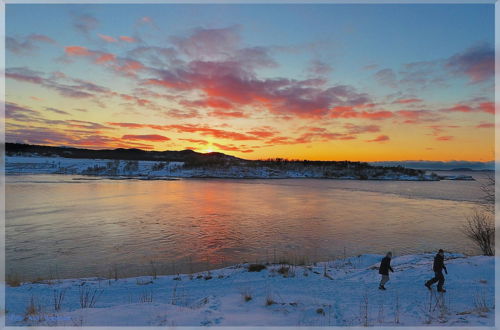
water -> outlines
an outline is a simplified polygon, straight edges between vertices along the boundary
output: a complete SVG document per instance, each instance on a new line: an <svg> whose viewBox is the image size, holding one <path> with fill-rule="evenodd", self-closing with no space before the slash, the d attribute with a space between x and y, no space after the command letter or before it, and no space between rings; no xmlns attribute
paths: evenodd
<svg viewBox="0 0 500 330"><path fill-rule="evenodd" d="M197 271L244 261L275 261L280 258L318 260L363 253L383 253L390 249L395 254L418 253L439 249L468 253L478 253L473 245L464 237L459 228L482 194L479 184L487 175L479 172L471 174L479 181L404 182L301 179L255 180L187 179L172 181L113 180L64 175L6 176L6 274L16 274L24 280L36 278L98 276L108 276L117 269L119 276L133 276L143 274Z"/></svg>

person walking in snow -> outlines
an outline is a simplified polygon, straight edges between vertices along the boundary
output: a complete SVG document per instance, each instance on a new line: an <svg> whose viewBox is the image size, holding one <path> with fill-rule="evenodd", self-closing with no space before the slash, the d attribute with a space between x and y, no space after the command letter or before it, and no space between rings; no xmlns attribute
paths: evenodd
<svg viewBox="0 0 500 330"><path fill-rule="evenodd" d="M382 276L379 286L380 291L381 290L386 290L385 286L384 286L389 280L389 270L394 273L394 271L390 265L392 254L391 252L387 252L386 256L382 259L379 269L379 274L383 275Z"/></svg>
<svg viewBox="0 0 500 330"><path fill-rule="evenodd" d="M444 264L444 252L441 248L436 255L434 259L433 268L434 273L435 271L435 276L431 279L426 282L425 285L429 290L431 290L431 286L436 282L438 282L437 289L438 292L446 292L446 291L443 287L445 280L443 273L442 272L444 268L445 273L448 274L446 267Z"/></svg>

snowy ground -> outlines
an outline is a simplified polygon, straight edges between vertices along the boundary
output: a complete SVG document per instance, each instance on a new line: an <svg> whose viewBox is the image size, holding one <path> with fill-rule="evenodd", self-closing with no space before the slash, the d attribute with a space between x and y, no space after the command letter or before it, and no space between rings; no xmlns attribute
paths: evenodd
<svg viewBox="0 0 500 330"><path fill-rule="evenodd" d="M109 160L103 159L83 159L56 157L42 157L34 155L5 156L5 174L72 174L111 177L139 177L143 179L154 179L174 177L184 178L195 177L240 178L325 178L325 167L300 167L293 169L278 169L265 166L235 166L208 168L183 168L184 162L150 161ZM408 175L387 169L384 175L375 175L378 170L366 170L366 179L416 181L429 180L434 181L438 180L437 176L431 174L419 175ZM347 170L334 177L326 177L340 179L357 179L355 172Z"/></svg>
<svg viewBox="0 0 500 330"><path fill-rule="evenodd" d="M353 326L359 325L382 326L494 326L494 258L481 256L467 257L457 254L446 254L447 271L445 287L449 292L439 295L435 288L430 292L422 284L432 276L432 254L396 256L391 263L396 273L391 273L391 281L386 285L387 291L378 290L379 277L377 267L382 255L365 255L308 266L270 265L260 272L248 272L248 264L234 266L214 271L189 275L128 278L124 279L72 279L49 283L25 283L16 287L6 286L6 325L87 326L257 326ZM95 308L81 308L81 300L87 296L90 300L95 292ZM54 297L58 297L64 292L59 311L55 310Z"/></svg>

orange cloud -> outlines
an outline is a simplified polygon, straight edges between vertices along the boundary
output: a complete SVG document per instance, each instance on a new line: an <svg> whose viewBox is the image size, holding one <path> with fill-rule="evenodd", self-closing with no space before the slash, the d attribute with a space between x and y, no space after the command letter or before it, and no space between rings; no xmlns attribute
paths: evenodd
<svg viewBox="0 0 500 330"><path fill-rule="evenodd" d="M189 142L203 145L207 145L208 143L208 141L199 139L182 138L181 138L179 140L185 141Z"/></svg>
<svg viewBox="0 0 500 330"><path fill-rule="evenodd" d="M453 136L439 136L441 137L436 137L436 140L439 141L449 141L453 139Z"/></svg>
<svg viewBox="0 0 500 330"><path fill-rule="evenodd" d="M228 112L217 110L212 112L211 112L208 114L215 117L219 117L223 118L225 117L240 118L245 118L249 117L244 113L239 111Z"/></svg>
<svg viewBox="0 0 500 330"><path fill-rule="evenodd" d="M366 140L366 142L384 142L389 140L391 139L387 136L385 135L381 135L371 140Z"/></svg>
<svg viewBox="0 0 500 330"><path fill-rule="evenodd" d="M213 143L213 145L222 150L227 151L235 151L245 153L255 152L251 149L242 149L233 145L230 145L228 146L216 143Z"/></svg>

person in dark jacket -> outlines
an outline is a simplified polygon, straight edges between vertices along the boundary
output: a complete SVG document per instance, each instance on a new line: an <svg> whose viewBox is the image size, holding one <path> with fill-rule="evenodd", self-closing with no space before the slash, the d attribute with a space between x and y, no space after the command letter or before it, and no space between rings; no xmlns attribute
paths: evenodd
<svg viewBox="0 0 500 330"><path fill-rule="evenodd" d="M444 264L444 252L441 248L436 255L434 259L433 268L433 270L435 274L434 278L431 279L426 282L425 285L429 290L431 290L431 286L436 282L438 282L437 288L438 292L446 292L446 291L443 287L445 280L443 273L442 272L444 268L445 273L448 274L446 267Z"/></svg>
<svg viewBox="0 0 500 330"><path fill-rule="evenodd" d="M379 274L383 275L382 276L379 286L380 291L381 290L386 290L385 286L384 286L389 280L389 270L394 273L394 271L390 265L392 254L391 252L387 252L386 256L382 259L379 269Z"/></svg>

